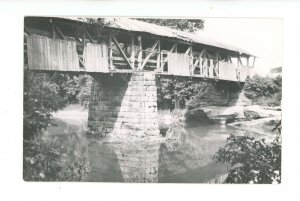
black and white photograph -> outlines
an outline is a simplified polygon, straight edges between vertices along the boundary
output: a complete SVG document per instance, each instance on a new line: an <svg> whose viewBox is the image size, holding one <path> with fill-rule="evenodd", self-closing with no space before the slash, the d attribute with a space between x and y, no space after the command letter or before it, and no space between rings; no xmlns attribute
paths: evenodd
<svg viewBox="0 0 300 201"><path fill-rule="evenodd" d="M281 18L203 17L167 17L69 16L29 16L24 16L23 71L24 82L23 95L23 180L27 182L96 182L141 183L253 184L278 184L282 183L281 174L281 132L282 68L282 42L283 22Z"/></svg>

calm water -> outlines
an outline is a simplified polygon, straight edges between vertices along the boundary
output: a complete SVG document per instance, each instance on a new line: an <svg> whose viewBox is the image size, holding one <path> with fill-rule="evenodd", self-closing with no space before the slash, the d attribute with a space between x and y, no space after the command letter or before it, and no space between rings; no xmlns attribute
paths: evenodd
<svg viewBox="0 0 300 201"><path fill-rule="evenodd" d="M90 165L91 171L86 181L99 182L155 182L163 183L167 182L176 183L220 183L225 179L228 166L216 163L211 159L220 146L224 145L227 137L231 134L244 135L244 131L237 130L229 127L218 125L210 125L186 128L185 133L184 142L180 143L109 143L99 139L94 139L86 138L87 120L86 116L74 118L74 115L69 115L56 117L54 122L58 125L49 128L45 133L45 138L49 140L56 140L62 148L64 156L69 157L71 161L75 161L79 158L86 158Z"/></svg>

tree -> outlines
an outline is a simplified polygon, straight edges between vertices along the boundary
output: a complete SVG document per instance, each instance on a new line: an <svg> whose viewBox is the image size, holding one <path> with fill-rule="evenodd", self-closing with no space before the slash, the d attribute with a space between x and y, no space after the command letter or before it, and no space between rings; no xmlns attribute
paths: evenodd
<svg viewBox="0 0 300 201"><path fill-rule="evenodd" d="M279 184L281 181L281 145L280 136L277 136L276 139L269 144L265 142L265 139L260 140L256 140L252 137L246 136L238 136L230 135L227 139L227 144L223 147L219 149L213 158L218 162L225 163L229 164L230 167L228 175L224 183L258 183L262 184L278 182Z"/></svg>
<svg viewBox="0 0 300 201"><path fill-rule="evenodd" d="M142 18L135 18L138 20L163 26L169 27L173 29L181 30L182 31L195 32L204 28L204 20L200 19L160 19Z"/></svg>

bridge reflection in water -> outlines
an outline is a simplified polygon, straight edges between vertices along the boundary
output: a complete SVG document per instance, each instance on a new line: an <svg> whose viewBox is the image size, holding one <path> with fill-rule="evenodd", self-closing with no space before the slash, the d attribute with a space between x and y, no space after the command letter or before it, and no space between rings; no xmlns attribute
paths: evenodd
<svg viewBox="0 0 300 201"><path fill-rule="evenodd" d="M212 157L219 147L225 144L226 137L231 133L241 135L243 131L234 130L225 126L211 125L189 128L186 129L185 140L181 143L135 143L109 143L99 139L87 139L85 134L86 128L86 121L83 125L82 121L67 121L60 119L54 119L58 127L50 127L44 136L49 139L55 138L59 144L69 150L64 152L65 155L75 162L80 157L85 157L90 165L91 171L86 181L97 182L127 182L182 183L221 183L227 171L227 166L220 164L216 164L212 159Z"/></svg>

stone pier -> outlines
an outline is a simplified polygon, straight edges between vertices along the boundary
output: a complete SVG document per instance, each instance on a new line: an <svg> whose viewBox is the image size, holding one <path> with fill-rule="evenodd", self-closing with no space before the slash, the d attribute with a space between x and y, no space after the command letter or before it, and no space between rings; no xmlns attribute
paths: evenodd
<svg viewBox="0 0 300 201"><path fill-rule="evenodd" d="M91 98L89 107L88 128L88 134L106 137L110 135L117 136L121 138L137 137L138 138L159 137L159 129L157 119L157 89L155 76L155 72L135 72L131 74L100 75L94 76L94 80L91 92Z"/></svg>

